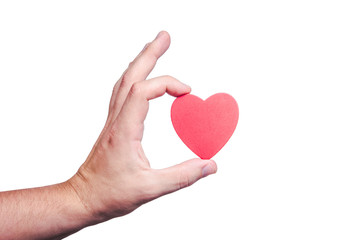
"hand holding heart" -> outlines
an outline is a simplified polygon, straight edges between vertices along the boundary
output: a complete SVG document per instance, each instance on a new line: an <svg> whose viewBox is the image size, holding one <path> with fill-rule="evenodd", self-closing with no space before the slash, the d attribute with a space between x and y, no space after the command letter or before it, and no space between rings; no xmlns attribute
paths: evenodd
<svg viewBox="0 0 360 240"><path fill-rule="evenodd" d="M115 85L110 102L108 118L101 133L87 159L74 176L67 182L71 187L82 205L85 213L91 216L92 220L89 225L104 221L111 218L127 214L143 204L156 198L188 186L208 175L216 172L217 166L213 160L192 159L165 169L152 169L146 157L141 144L144 126L144 121L148 111L150 100L162 96L165 92L176 97L189 93L191 88L170 76L163 76L145 80L154 67L158 58L169 48L170 38L167 32L160 32L155 40L145 46L145 47L129 66L120 79Z"/></svg>

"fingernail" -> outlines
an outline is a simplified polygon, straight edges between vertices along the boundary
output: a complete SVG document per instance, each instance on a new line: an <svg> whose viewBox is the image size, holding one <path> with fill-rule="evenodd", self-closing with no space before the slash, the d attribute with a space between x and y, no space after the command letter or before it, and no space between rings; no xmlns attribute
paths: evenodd
<svg viewBox="0 0 360 240"><path fill-rule="evenodd" d="M215 173L215 171L213 167L212 168L211 164L208 164L204 166L202 170L202 177L205 177L211 174Z"/></svg>

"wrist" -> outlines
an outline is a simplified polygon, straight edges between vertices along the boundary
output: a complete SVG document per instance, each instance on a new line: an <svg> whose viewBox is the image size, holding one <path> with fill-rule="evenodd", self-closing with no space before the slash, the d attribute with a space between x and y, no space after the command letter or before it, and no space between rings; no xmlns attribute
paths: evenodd
<svg viewBox="0 0 360 240"><path fill-rule="evenodd" d="M108 220L112 217L108 217L105 213L105 211L102 211L101 205L98 201L94 190L92 185L88 182L86 177L78 171L74 176L64 183L65 187L68 189L68 193L72 198L74 202L77 206L78 211L80 211L80 217L81 215L84 222L86 226L94 225Z"/></svg>
<svg viewBox="0 0 360 240"><path fill-rule="evenodd" d="M77 212L75 216L79 222L80 225L82 225L82 228L96 224L102 222L102 219L98 216L96 214L93 210L84 196L90 195L90 192L80 178L77 174L65 182L61 183L61 184L65 191L68 197L72 203L73 211Z"/></svg>

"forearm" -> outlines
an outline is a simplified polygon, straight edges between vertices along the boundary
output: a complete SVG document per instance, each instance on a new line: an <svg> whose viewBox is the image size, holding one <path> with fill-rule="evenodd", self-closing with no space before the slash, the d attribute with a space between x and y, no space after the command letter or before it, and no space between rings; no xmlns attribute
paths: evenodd
<svg viewBox="0 0 360 240"><path fill-rule="evenodd" d="M0 192L0 240L19 239L60 239L69 235L87 226L94 224L93 220L84 207L69 183L66 182L58 184L44 187L11 191L5 192Z"/></svg>

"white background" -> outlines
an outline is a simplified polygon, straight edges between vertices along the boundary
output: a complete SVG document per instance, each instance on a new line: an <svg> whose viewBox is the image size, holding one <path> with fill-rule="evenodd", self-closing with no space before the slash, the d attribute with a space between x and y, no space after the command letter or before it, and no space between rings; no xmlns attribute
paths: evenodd
<svg viewBox="0 0 360 240"><path fill-rule="evenodd" d="M6 190L47 185L63 181L72 176L85 159L103 126L113 85L137 53L162 30L167 30L173 39L170 48L161 59L150 77L169 74L190 85L194 94L204 99L217 92L228 92L238 101L240 112L238 127L229 142L214 158L218 164L218 173L202 180L189 188L146 204L129 215L81 231L68 239L323 239L360 239L360 233L360 46L360 9L358 1L305 0L301 1L253 1L137 1L0 1L0 190ZM170 122L170 108L173 98L165 96L151 102L148 117L145 124L144 149L154 168L166 167L194 157L177 136Z"/></svg>

